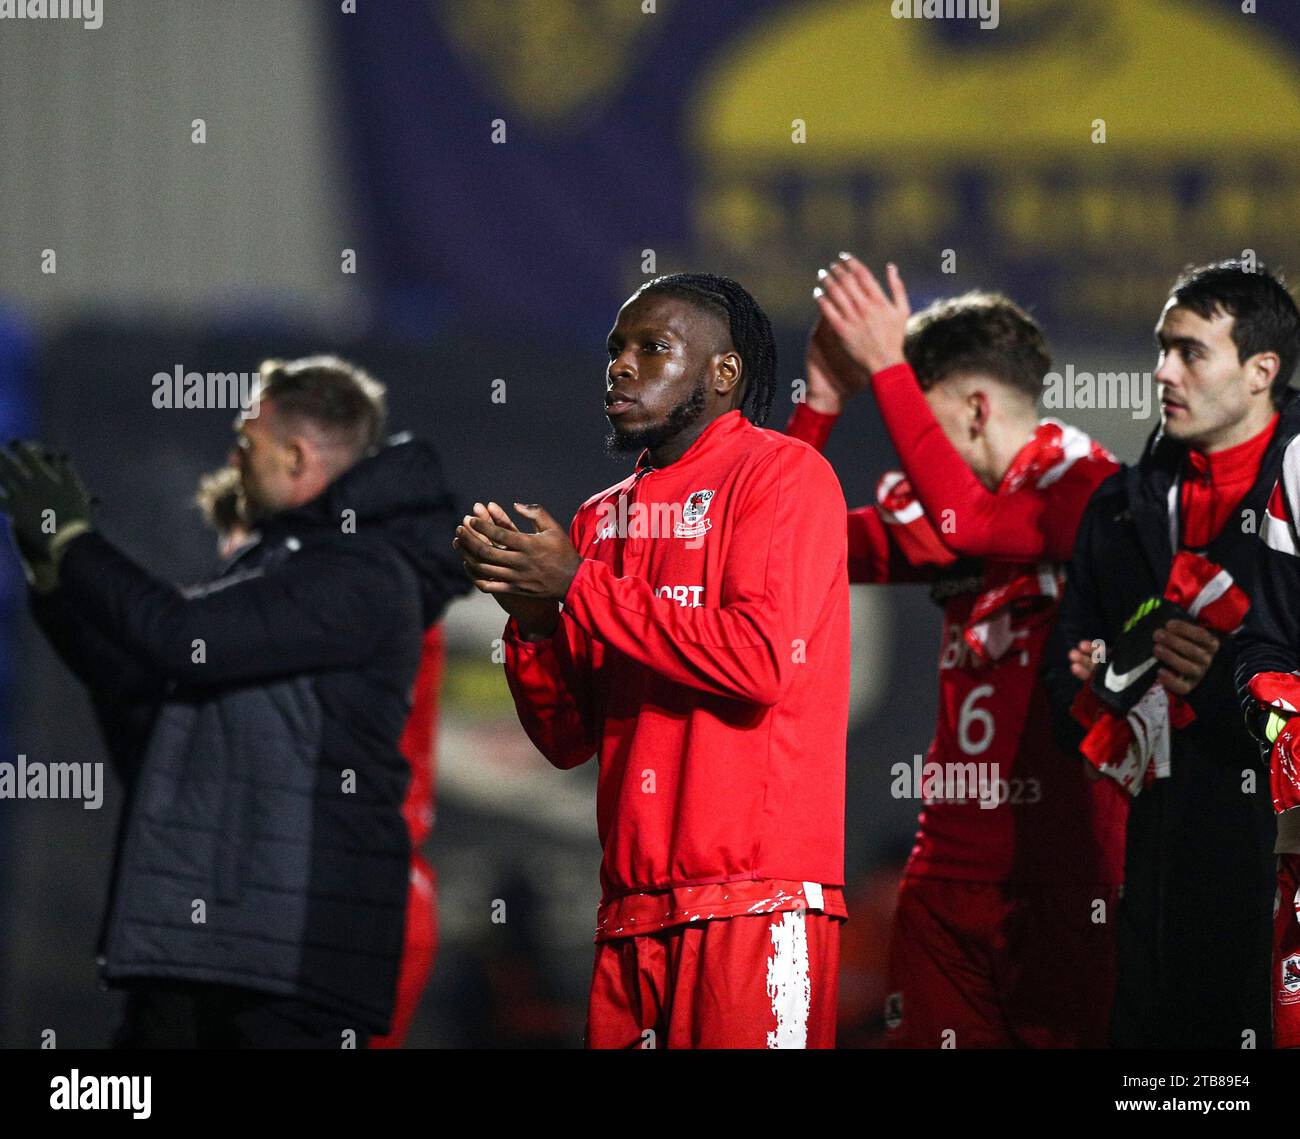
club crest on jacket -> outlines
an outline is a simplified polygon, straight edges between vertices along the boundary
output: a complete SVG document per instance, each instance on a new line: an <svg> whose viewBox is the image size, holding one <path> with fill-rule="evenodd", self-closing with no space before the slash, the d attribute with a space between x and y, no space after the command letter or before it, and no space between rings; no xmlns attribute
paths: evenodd
<svg viewBox="0 0 1300 1139"><path fill-rule="evenodd" d="M711 528L711 521L705 517L715 493L713 490L697 490L686 499L682 512L682 521L674 526L674 536L684 538L695 538L700 537Z"/></svg>

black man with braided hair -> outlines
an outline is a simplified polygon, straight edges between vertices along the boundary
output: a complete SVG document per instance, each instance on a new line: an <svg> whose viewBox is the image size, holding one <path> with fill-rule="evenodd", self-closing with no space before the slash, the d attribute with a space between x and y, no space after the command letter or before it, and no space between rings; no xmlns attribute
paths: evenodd
<svg viewBox="0 0 1300 1139"><path fill-rule="evenodd" d="M640 451L633 474L581 506L567 534L540 505L514 504L535 530L524 534L498 504L476 504L455 540L473 582L506 609L506 674L523 727L545 758L562 770L598 757L597 820L603 848L595 962L587 1026L587 1047L834 1047L843 875L844 787L849 674L849 620L844 498L833 471L811 446L763 427L775 388L776 352L768 319L745 289L725 277L683 273L649 281L624 304L610 334L604 396L613 451Z"/></svg>

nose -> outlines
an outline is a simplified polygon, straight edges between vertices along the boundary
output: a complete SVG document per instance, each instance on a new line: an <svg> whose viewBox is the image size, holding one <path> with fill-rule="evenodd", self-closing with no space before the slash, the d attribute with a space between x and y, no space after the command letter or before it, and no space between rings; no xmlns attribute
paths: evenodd
<svg viewBox="0 0 1300 1139"><path fill-rule="evenodd" d="M1177 378L1178 371L1177 366L1177 356L1173 353L1164 353L1159 361L1154 376L1157 383L1170 387Z"/></svg>
<svg viewBox="0 0 1300 1139"><path fill-rule="evenodd" d="M607 373L607 387L612 387L617 380L624 378L635 378L635 370L632 364L630 352L625 351L610 362Z"/></svg>

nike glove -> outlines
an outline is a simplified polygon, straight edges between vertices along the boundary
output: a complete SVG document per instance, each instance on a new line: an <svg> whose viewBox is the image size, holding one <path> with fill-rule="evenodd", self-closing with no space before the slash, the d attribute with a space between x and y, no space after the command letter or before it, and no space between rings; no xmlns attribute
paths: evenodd
<svg viewBox="0 0 1300 1139"><path fill-rule="evenodd" d="M1091 680L1092 690L1101 701L1116 712L1125 714L1137 705L1150 687L1161 664L1153 654L1155 632L1171 620L1178 619L1191 622L1195 619L1184 609L1162 597L1152 597L1144 601L1124 625L1122 633L1111 649L1106 664L1095 670Z"/></svg>

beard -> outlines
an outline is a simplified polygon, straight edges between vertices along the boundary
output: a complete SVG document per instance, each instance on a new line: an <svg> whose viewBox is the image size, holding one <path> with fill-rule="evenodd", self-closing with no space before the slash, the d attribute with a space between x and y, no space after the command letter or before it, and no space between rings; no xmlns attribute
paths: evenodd
<svg viewBox="0 0 1300 1139"><path fill-rule="evenodd" d="M255 489L250 489L248 483L241 478L241 482L237 500L238 512L241 519L250 526L263 522L277 512L277 508L272 505L261 500Z"/></svg>
<svg viewBox="0 0 1300 1139"><path fill-rule="evenodd" d="M606 436L605 443L607 452L612 455L639 452L644 449L654 450L696 422L704 410L707 397L707 386L702 373L693 390L669 412L664 421L659 424L623 431L616 427Z"/></svg>
<svg viewBox="0 0 1300 1139"><path fill-rule="evenodd" d="M241 491L238 498L238 511L241 517L251 523L256 523L264 520L271 513L263 509L253 499L249 498L246 492Z"/></svg>

